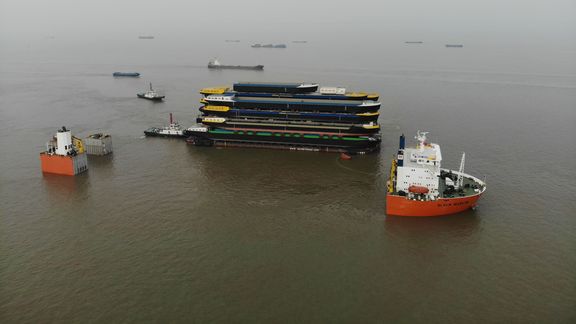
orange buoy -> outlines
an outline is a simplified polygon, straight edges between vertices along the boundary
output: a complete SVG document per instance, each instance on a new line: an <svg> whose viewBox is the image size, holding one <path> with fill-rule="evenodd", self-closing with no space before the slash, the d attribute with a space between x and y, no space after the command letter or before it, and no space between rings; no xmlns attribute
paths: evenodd
<svg viewBox="0 0 576 324"><path fill-rule="evenodd" d="M352 158L351 156L345 153L341 153L340 155L340 159L343 160L351 160Z"/></svg>
<svg viewBox="0 0 576 324"><path fill-rule="evenodd" d="M410 187L409 185L408 191L412 193L425 194L429 192L429 190L427 187L411 185Z"/></svg>

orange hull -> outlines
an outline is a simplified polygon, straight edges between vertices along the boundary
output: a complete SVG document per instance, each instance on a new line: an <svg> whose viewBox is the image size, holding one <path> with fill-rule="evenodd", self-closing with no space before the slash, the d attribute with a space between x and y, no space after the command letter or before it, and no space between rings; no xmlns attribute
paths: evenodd
<svg viewBox="0 0 576 324"><path fill-rule="evenodd" d="M70 156L50 155L44 152L40 154L41 165L42 167L42 172L46 173L50 173L64 175L68 175L72 176L87 170L87 166L85 154L74 156Z"/></svg>
<svg viewBox="0 0 576 324"><path fill-rule="evenodd" d="M435 201L423 201L409 200L402 196L393 195L387 194L386 201L386 215L403 216L442 216L461 212L476 206L477 202L481 195L481 193L473 196L450 198L441 198Z"/></svg>

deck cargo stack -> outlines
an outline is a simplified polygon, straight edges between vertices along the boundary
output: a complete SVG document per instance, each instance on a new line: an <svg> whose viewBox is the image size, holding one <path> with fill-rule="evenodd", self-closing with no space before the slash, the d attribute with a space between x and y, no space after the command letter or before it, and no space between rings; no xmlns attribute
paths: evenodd
<svg viewBox="0 0 576 324"><path fill-rule="evenodd" d="M87 136L83 141L85 145L86 153L90 155L106 155L112 153L112 139L110 135L101 133L98 133Z"/></svg>
<svg viewBox="0 0 576 324"><path fill-rule="evenodd" d="M285 149L355 153L360 154L372 152L379 148L380 140L378 120L380 105L377 94L357 93L348 93L344 88L330 87L321 87L313 83L262 83L242 82L233 84L232 91L229 87L201 89L200 93L204 95L201 101L203 105L200 109L201 114L196 121L205 126L191 128L184 131L189 143L201 146L223 146L260 147Z"/></svg>

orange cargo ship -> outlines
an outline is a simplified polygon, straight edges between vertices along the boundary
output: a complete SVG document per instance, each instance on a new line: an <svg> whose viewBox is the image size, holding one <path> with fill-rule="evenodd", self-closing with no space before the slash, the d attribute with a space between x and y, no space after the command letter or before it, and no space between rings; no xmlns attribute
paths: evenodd
<svg viewBox="0 0 576 324"><path fill-rule="evenodd" d="M439 144L428 143L426 137L427 133L418 131L416 138L419 142L415 148L405 148L405 140L404 135L401 136L397 158L393 160L388 183L388 190L386 200L386 214L397 216L441 216L456 213L475 208L480 197L486 189L486 183L464 172L465 156L463 153L459 171L455 171L441 168L442 155Z"/></svg>
<svg viewBox="0 0 576 324"><path fill-rule="evenodd" d="M42 172L64 175L70 175L72 176L88 170L88 166L87 159L83 144L81 140L72 136L70 131L63 127L50 142L47 143L46 151L40 153Z"/></svg>

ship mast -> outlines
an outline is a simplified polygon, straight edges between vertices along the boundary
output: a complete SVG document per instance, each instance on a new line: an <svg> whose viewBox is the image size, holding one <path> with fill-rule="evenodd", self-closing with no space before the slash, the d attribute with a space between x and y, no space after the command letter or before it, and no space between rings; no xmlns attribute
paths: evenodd
<svg viewBox="0 0 576 324"><path fill-rule="evenodd" d="M457 180L457 186L458 188L462 188L463 186L463 175L465 163L465 152L463 152L460 165L459 172Z"/></svg>
<svg viewBox="0 0 576 324"><path fill-rule="evenodd" d="M418 129L415 139L419 141L419 143L418 147L420 151L423 151L425 147L427 138L426 135L430 132L423 132L419 130Z"/></svg>

